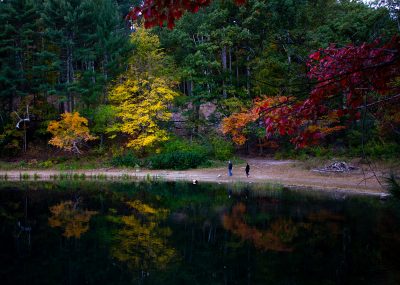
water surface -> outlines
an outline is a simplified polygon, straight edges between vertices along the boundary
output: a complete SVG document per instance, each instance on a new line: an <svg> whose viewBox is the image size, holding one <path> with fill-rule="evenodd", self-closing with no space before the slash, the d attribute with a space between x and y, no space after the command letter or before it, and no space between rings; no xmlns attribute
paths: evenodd
<svg viewBox="0 0 400 285"><path fill-rule="evenodd" d="M307 193L297 193L279 189L272 191L260 186L201 184L152 182L143 183L63 182L55 183L0 183L0 262L1 284L260 284L400 284L400 207L389 201L383 202L371 197L348 197L344 199L335 199L327 195Z"/></svg>

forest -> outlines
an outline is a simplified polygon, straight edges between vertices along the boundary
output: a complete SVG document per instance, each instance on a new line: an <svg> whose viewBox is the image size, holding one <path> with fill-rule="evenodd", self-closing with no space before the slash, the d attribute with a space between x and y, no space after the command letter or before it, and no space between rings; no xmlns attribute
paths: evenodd
<svg viewBox="0 0 400 285"><path fill-rule="evenodd" d="M400 154L400 10L398 1L305 0L189 1L152 1L110 0L5 0L0 2L0 155L2 163L15 163L19 166L50 168L69 160L92 161L92 165L103 165L179 169L201 167L232 159L235 155L268 156L280 158L334 157L364 157L375 160L395 160Z"/></svg>

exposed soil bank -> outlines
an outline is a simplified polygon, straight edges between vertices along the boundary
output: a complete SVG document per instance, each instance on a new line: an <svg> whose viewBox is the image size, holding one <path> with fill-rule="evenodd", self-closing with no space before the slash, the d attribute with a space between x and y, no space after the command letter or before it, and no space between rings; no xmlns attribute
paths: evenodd
<svg viewBox="0 0 400 285"><path fill-rule="evenodd" d="M341 194L354 194L385 195L386 191L374 176L376 175L382 183L384 174L379 171L374 172L363 169L349 173L320 173L311 171L306 169L304 163L295 161L281 161L261 159L247 159L251 167L250 173L250 177L246 177L244 169L246 165L234 165L232 177L227 176L227 168L216 168L196 169L183 171L167 170L144 170L136 171L132 169L101 169L69 171L47 170L16 170L4 171L0 170L0 177L7 175L7 179L11 181L17 181L21 180L21 175L25 174L25 178L39 180L52 180L55 175L59 176L61 173L80 174L84 173L86 178L95 177L99 177L111 179L123 178L127 176L140 179L146 178L147 176L156 177L166 180L182 180L191 181L195 179L200 183L203 181L208 182L226 183L231 182L260 183L276 183L292 189L305 190L315 190L333 192Z"/></svg>

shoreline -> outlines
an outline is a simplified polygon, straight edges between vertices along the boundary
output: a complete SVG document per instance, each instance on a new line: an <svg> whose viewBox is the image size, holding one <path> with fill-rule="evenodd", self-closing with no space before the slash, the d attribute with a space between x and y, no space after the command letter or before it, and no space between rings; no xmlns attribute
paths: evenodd
<svg viewBox="0 0 400 285"><path fill-rule="evenodd" d="M332 175L324 175L318 174L319 179L315 180L315 174L311 173L302 176L301 179L293 175L290 176L283 173L275 176L267 173L255 173L248 178L244 174L240 175L226 176L224 167L215 169L196 169L180 171L174 170L144 170L137 171L130 169L104 169L82 170L66 170L62 171L56 170L0 170L0 183L5 182L14 182L55 181L67 180L74 181L103 181L108 182L144 180L149 179L155 180L176 181L186 181L190 182L195 179L200 183L202 182L224 184L229 183L241 183L273 185L278 185L286 189L303 192L318 192L338 195L340 199L348 195L365 195L385 198L389 195L387 191L377 186L376 183L362 184L357 180L359 175L350 174Z"/></svg>

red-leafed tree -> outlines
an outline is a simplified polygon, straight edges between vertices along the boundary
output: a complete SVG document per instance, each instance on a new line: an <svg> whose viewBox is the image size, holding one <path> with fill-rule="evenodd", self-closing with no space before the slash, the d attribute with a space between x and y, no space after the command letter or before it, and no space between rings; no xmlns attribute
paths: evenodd
<svg viewBox="0 0 400 285"><path fill-rule="evenodd" d="M165 22L170 30L174 27L175 21L182 17L183 14L188 11L194 13L196 13L200 8L208 6L213 1L209 0L144 0L141 5L134 7L130 12L127 17L129 19L136 20L140 16L142 16L144 20L144 26L148 28L156 26L162 26ZM239 5L244 4L246 0L234 0Z"/></svg>
<svg viewBox="0 0 400 285"><path fill-rule="evenodd" d="M321 49L311 54L308 63L309 70L308 75L314 86L307 100L297 100L292 97L267 97L257 100L253 109L243 112L253 115L253 121L260 120L265 126L267 137L277 134L290 136L293 143L298 147L303 147L317 142L326 135L346 127L346 122L360 119L360 110L371 111L379 120L384 121L388 114L384 113L386 108L392 114L400 113L400 88L399 84L400 70L400 36L394 36L391 40L384 44L379 40L369 43L365 43L359 46L351 45L340 47L333 45L325 49ZM233 122L231 117L246 117L235 114L223 121L223 132L238 136L239 132L234 126L228 127ZM239 130L245 127L242 122ZM229 129L235 129L235 134Z"/></svg>

